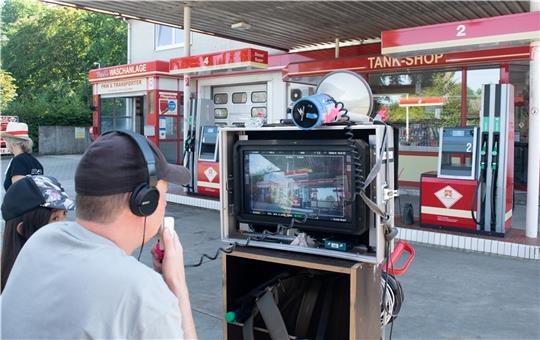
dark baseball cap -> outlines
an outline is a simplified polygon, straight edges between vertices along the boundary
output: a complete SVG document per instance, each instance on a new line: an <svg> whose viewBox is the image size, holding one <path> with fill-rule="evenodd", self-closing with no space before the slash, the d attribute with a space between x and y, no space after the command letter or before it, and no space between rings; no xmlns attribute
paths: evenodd
<svg viewBox="0 0 540 340"><path fill-rule="evenodd" d="M125 134L117 132L111 132L101 136L91 144L81 158L75 173L75 193L90 196L104 196L122 193L130 192L142 183L148 183L149 179L148 169L142 152L134 140ZM153 152L156 164L156 174L158 179L182 185L188 184L191 180L191 175L188 169L179 165L169 164L161 151L154 143L143 137L149 145Z"/></svg>
<svg viewBox="0 0 540 340"><path fill-rule="evenodd" d="M73 210L74 204L67 195L59 182L53 177L39 175L41 176L27 176L17 181L10 186L6 193L1 207L2 217L7 221L20 216L39 207L43 207L51 209Z"/></svg>

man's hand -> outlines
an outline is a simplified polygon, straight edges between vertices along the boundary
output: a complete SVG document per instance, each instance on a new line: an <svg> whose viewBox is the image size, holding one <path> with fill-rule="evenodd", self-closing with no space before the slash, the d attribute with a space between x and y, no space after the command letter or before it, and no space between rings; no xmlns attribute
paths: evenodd
<svg viewBox="0 0 540 340"><path fill-rule="evenodd" d="M197 339L197 335L191 309L188 290L185 277L183 251L183 249L177 234L174 229L162 228L160 235L160 247L164 252L163 260L161 262L158 255L154 249L152 249L153 261L155 270L162 273L164 279L169 288L175 295L178 299L179 307L182 314L182 321L181 326L183 330L185 339Z"/></svg>
<svg viewBox="0 0 540 340"><path fill-rule="evenodd" d="M155 250L152 249L154 268L163 275L164 280L172 291L175 292L183 286L185 286L185 277L183 253L183 249L176 232L168 228L163 228L161 232L160 239L162 240L160 243L161 248L164 252L163 260L159 263L159 257Z"/></svg>

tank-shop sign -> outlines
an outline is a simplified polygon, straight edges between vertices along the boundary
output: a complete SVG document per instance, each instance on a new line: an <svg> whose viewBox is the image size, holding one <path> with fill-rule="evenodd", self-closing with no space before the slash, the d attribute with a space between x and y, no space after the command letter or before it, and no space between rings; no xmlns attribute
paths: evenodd
<svg viewBox="0 0 540 340"><path fill-rule="evenodd" d="M369 62L369 69L378 69L385 68L404 67L438 64L443 60L443 54L434 54L430 55L425 55L409 57L401 58L395 58L384 56L368 57L367 59Z"/></svg>
<svg viewBox="0 0 540 340"><path fill-rule="evenodd" d="M528 60L530 56L530 46L513 47L487 50L479 50L463 52L430 54L423 55L400 57L402 58L381 55L365 57L363 56L325 60L321 60L293 63L289 64L283 72L284 77L302 77L316 75L322 75L337 70L347 70L355 72L390 71L397 71L409 69L434 67L435 66L468 65L475 63L481 64L513 60Z"/></svg>
<svg viewBox="0 0 540 340"><path fill-rule="evenodd" d="M99 95L129 92L145 91L147 88L147 82L146 78L136 78L134 79L128 79L97 83L99 84L94 85L96 88L94 93Z"/></svg>

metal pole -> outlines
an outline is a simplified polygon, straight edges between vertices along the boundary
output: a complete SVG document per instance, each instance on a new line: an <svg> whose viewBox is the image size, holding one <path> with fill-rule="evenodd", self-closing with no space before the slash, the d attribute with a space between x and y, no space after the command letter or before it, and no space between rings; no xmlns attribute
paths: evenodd
<svg viewBox="0 0 540 340"><path fill-rule="evenodd" d="M335 38L335 57L336 59L339 58L339 53L340 45L339 47L340 40L339 38Z"/></svg>
<svg viewBox="0 0 540 340"><path fill-rule="evenodd" d="M409 141L409 107L407 103L406 110L406 142L408 145ZM408 93L406 96L406 99L408 99L409 95Z"/></svg>
<svg viewBox="0 0 540 340"><path fill-rule="evenodd" d="M528 152L527 194L526 213L526 236L530 238L537 238L538 232L538 225L540 174L540 134L537 132L540 131L540 124L539 101L538 94L539 88L538 84L540 75L540 48L539 50L540 41L536 40L531 43L531 51L529 81L529 129ZM530 0L530 9L531 12L540 10L540 2L537 0Z"/></svg>
<svg viewBox="0 0 540 340"><path fill-rule="evenodd" d="M132 25L129 19L124 21L127 23L127 64L130 64L132 59L132 50L131 52L132 46L131 40L132 38Z"/></svg>
<svg viewBox="0 0 540 340"><path fill-rule="evenodd" d="M184 74L183 79L183 108L184 106L183 115L183 137L184 145L187 138L188 132L189 121L190 105L190 98L191 94L190 87L190 78L188 74ZM184 34L184 56L191 56L191 43L190 39L191 23L191 8L188 4L184 4L184 22L183 26ZM184 153L182 155L187 151L183 149Z"/></svg>
<svg viewBox="0 0 540 340"><path fill-rule="evenodd" d="M528 152L527 192L526 215L526 237L531 238L538 238L539 189L540 185L540 132L539 94L538 96L540 76L540 48L539 50L540 41L536 40L531 43L531 51L529 81L529 129ZM539 0L530 2L530 11L536 11L540 10Z"/></svg>

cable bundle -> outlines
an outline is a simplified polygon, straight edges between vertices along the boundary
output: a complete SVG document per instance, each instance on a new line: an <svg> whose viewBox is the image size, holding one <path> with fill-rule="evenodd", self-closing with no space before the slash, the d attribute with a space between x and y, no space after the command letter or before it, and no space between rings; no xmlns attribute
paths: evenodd
<svg viewBox="0 0 540 340"><path fill-rule="evenodd" d="M401 285L393 275L383 272L381 279L381 284L383 291L384 296L383 299L383 304L381 310L381 322L383 326L384 326L393 321L397 316L401 308L404 298L403 291Z"/></svg>

